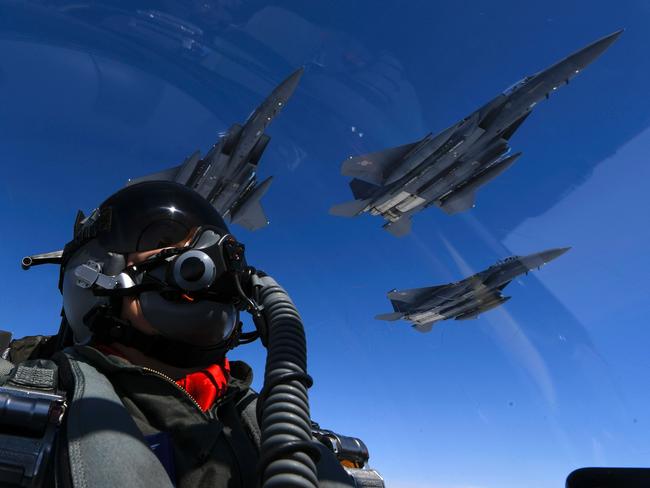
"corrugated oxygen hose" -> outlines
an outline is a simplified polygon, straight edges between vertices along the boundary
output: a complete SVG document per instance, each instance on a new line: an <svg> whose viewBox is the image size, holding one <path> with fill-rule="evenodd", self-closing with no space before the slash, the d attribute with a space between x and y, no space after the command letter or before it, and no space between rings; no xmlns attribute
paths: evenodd
<svg viewBox="0 0 650 488"><path fill-rule="evenodd" d="M311 386L311 379L306 372L306 342L302 321L287 292L271 277L265 276L256 280L261 287L259 291L259 301L266 324L267 352L264 386L258 400L260 406L261 446L260 471L263 488L308 488L317 487L316 462L319 457L319 450L312 437L307 389Z"/></svg>

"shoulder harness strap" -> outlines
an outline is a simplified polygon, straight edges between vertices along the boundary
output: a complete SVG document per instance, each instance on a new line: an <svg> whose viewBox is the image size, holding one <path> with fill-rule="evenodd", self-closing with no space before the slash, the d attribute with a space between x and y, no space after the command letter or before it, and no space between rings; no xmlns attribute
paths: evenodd
<svg viewBox="0 0 650 488"><path fill-rule="evenodd" d="M259 454L261 444L261 432L257 417L257 399L258 395L250 388L235 404L235 409L241 420L247 433L253 442Z"/></svg>
<svg viewBox="0 0 650 488"><path fill-rule="evenodd" d="M71 347L55 357L62 369L62 378L75 385L71 394L69 411L66 421L67 451L73 488L95 488L125 486L137 488L172 488L173 484L164 468L145 440L133 419L124 406L108 378L75 352Z"/></svg>

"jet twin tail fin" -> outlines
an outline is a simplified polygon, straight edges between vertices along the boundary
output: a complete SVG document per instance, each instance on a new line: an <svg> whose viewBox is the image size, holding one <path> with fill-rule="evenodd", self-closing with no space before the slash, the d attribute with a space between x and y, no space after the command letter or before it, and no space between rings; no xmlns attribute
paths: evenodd
<svg viewBox="0 0 650 488"><path fill-rule="evenodd" d="M246 196L243 201L236 204L231 213L231 222L242 226L249 230L253 231L263 227L269 223L267 218L261 205L260 200L268 190L272 181L272 177L269 177L257 186Z"/></svg>
<svg viewBox="0 0 650 488"><path fill-rule="evenodd" d="M269 222L258 199L249 204L244 208L233 215L231 222L240 225L248 230L253 231L266 226Z"/></svg>

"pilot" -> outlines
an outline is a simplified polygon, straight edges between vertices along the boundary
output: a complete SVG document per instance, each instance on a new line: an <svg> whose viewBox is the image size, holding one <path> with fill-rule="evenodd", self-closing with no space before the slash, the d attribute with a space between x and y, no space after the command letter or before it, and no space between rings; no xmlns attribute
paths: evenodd
<svg viewBox="0 0 650 488"><path fill-rule="evenodd" d="M242 278L249 269L243 257L243 247L232 238L221 216L204 198L186 187L172 182L145 182L124 188L107 199L88 217L78 214L74 239L66 246L61 257L60 283L65 323L72 333L72 345L53 355L51 360L27 361L7 374L2 392L29 389L66 395L58 410L49 405L45 422L52 422L53 411L59 412L55 443L28 448L53 460L32 478L33 486L114 487L259 487L263 452L256 393L250 389L253 373L246 363L226 359L229 350L252 339L250 333L243 333L238 313L250 304L251 285ZM302 461L317 463L317 485L306 475L288 474L286 486L355 487L355 482L332 452L319 442ZM0 485L17 472L0 467ZM12 449L2 433L0 447ZM10 415L0 413L0 428ZM55 376L42 372L56 370ZM31 401L40 398L35 392Z"/></svg>

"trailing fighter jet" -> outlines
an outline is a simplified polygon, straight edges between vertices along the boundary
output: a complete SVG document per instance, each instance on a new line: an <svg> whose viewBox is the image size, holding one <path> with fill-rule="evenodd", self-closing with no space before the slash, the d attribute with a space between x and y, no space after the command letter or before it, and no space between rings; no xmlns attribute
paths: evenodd
<svg viewBox="0 0 650 488"><path fill-rule="evenodd" d="M145 181L168 180L177 182L192 188L213 204L223 217L233 223L238 224L250 230L255 230L267 225L268 221L259 200L267 191L272 181L270 176L258 185L256 178L257 165L270 139L264 131L275 116L279 113L293 93L303 73L301 67L281 83L249 117L243 126L235 124L218 141L202 159L199 150L191 155L180 165L161 172L130 180L126 186Z"/></svg>
<svg viewBox="0 0 650 488"><path fill-rule="evenodd" d="M535 105L570 80L604 52L619 36L622 31L618 31L589 45L545 70L526 77L513 85L478 110L435 136L431 134L413 143L351 158L343 162L341 173L354 178L349 183L355 200L333 206L329 213L340 216L351 217L367 212L373 215L380 215L388 222L382 227L398 237L410 233L412 215L432 205L436 205L449 214L465 211L474 206L476 190L502 173L520 157L521 153L510 154L509 140L531 112Z"/></svg>
<svg viewBox="0 0 650 488"><path fill-rule="evenodd" d="M482 313L503 304L511 298L501 295L502 291L514 278L531 270L540 267L568 251L571 248L556 248L525 256L512 256L498 262L487 269L460 281L444 285L388 292L387 296L391 302L394 312L375 316L379 320L395 321L401 319L411 321L414 328L420 332L429 332L436 322L453 318L457 320L473 319Z"/></svg>

